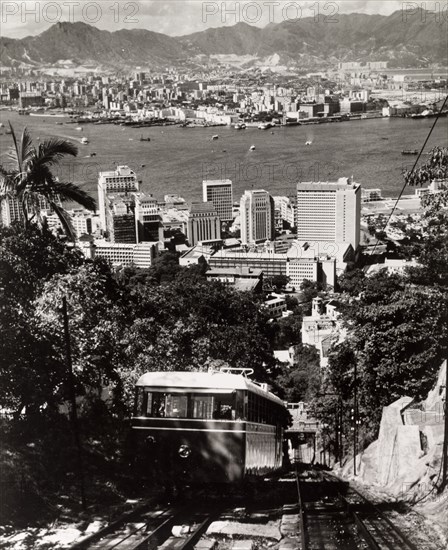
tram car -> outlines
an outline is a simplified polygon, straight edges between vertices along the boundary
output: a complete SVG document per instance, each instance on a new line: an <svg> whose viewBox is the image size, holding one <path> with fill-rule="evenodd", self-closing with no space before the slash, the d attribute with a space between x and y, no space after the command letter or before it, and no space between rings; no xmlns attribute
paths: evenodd
<svg viewBox="0 0 448 550"><path fill-rule="evenodd" d="M251 476L263 475L281 468L283 456L283 433L288 424L289 414L282 400L271 393L263 386L253 382L243 375L226 372L149 372L140 377L136 385L136 399L132 426L141 466L148 472L163 482L170 478L182 479L185 483L234 483Z"/></svg>

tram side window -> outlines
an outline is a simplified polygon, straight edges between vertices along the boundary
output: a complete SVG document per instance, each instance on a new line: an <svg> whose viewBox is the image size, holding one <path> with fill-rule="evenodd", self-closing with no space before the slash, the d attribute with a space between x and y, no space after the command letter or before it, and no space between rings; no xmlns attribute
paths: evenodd
<svg viewBox="0 0 448 550"><path fill-rule="evenodd" d="M188 395L167 394L166 399L166 412L165 416L169 418L186 418L188 411Z"/></svg>
<svg viewBox="0 0 448 550"><path fill-rule="evenodd" d="M214 401L214 397L210 395L198 394L191 394L191 405L192 417L198 419L213 419Z"/></svg>
<svg viewBox="0 0 448 550"><path fill-rule="evenodd" d="M244 391L240 390L236 390L235 403L235 419L238 420L243 420L245 417L245 395Z"/></svg>
<svg viewBox="0 0 448 550"><path fill-rule="evenodd" d="M248 400L248 421L266 424L272 423L272 419L273 415L272 406L270 402L262 397L255 394L249 393Z"/></svg>
<svg viewBox="0 0 448 550"><path fill-rule="evenodd" d="M166 394L161 392L147 392L146 412L146 416L157 417L166 417Z"/></svg>
<svg viewBox="0 0 448 550"><path fill-rule="evenodd" d="M218 420L235 420L235 393L230 394L220 394L214 396L214 402L213 419Z"/></svg>
<svg viewBox="0 0 448 550"><path fill-rule="evenodd" d="M139 388L137 388L135 394L134 416L139 416L143 414L144 412L144 401L145 395L143 390Z"/></svg>

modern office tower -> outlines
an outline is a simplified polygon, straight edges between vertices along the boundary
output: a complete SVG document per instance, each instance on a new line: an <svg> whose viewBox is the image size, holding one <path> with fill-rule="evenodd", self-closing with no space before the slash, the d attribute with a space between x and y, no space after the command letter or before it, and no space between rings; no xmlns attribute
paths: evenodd
<svg viewBox="0 0 448 550"><path fill-rule="evenodd" d="M240 206L241 240L242 244L251 244L262 241L271 240L275 238L274 223L275 219L274 210L274 201L271 195L265 190L251 190L245 192L241 199Z"/></svg>
<svg viewBox="0 0 448 550"><path fill-rule="evenodd" d="M100 216L100 225L102 231L106 231L106 200L107 194L125 194L139 190L139 184L136 173L127 166L123 165L118 167L115 171L100 172L98 180L98 204Z"/></svg>
<svg viewBox="0 0 448 550"><path fill-rule="evenodd" d="M188 217L187 228L187 234L188 240L191 246L195 246L200 241L206 241L219 240L221 236L221 221L217 213L215 206L210 202L206 202L202 203L192 203Z"/></svg>
<svg viewBox="0 0 448 550"><path fill-rule="evenodd" d="M350 243L355 251L359 245L360 233L361 185L352 182L350 178L341 178L336 182L305 182L297 184L297 198L296 215L297 237L298 241L318 241L338 243Z"/></svg>
<svg viewBox="0 0 448 550"><path fill-rule="evenodd" d="M108 203L106 211L106 231L108 236L108 240L112 243L121 243L136 244L136 232L133 201L131 197L124 197L119 195L115 197L109 194L107 198Z"/></svg>
<svg viewBox="0 0 448 550"><path fill-rule="evenodd" d="M225 222L233 220L232 211L233 202L232 185L232 181L228 179L224 180L203 180L203 202L211 202L215 207L217 213L221 221Z"/></svg>
<svg viewBox="0 0 448 550"><path fill-rule="evenodd" d="M163 228L162 219L159 212L157 201L152 195L148 195L144 193L135 193L135 221L137 242L156 242L160 241L163 242Z"/></svg>

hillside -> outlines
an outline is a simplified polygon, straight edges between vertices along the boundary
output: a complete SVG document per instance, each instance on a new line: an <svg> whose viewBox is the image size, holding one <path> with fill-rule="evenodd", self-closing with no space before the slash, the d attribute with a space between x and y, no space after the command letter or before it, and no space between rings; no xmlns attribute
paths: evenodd
<svg viewBox="0 0 448 550"><path fill-rule="evenodd" d="M389 60L392 66L426 66L433 63L446 65L448 44L447 21L438 22L435 17L419 12L404 18L400 10L389 16L357 14L339 14L336 22L306 18L268 25L261 29L242 22L230 27L213 28L181 37L173 37L143 29L121 30L113 32L100 30L84 23L57 23L40 35L19 40L7 38L0 38L0 62L2 66L33 66L37 67L67 63L74 65L97 65L117 69L128 69L134 66L150 67L183 66L187 63L198 65L210 62L210 56L250 56L261 63L273 56L281 58L289 66L329 66L339 61Z"/></svg>

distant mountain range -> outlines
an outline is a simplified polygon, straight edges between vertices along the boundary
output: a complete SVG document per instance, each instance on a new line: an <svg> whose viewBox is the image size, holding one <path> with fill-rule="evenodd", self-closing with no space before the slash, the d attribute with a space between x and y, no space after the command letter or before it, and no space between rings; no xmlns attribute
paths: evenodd
<svg viewBox="0 0 448 550"><path fill-rule="evenodd" d="M439 23L433 13L421 11L404 16L400 10L388 16L357 14L338 14L336 22L317 21L312 17L272 24L260 28L241 23L228 27L213 28L181 37L172 37L151 31L136 29L111 32L101 30L84 23L58 23L39 35L20 39L0 38L0 65L4 67L71 67L82 66L101 69L132 70L139 66L143 69L169 66L198 67L210 64L228 63L246 67L279 66L308 69L327 67L341 61L364 61L387 60L391 66L426 66L432 63L447 65L448 37L446 16Z"/></svg>

